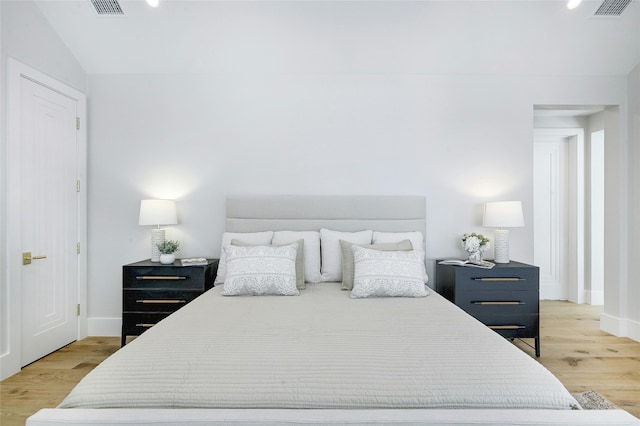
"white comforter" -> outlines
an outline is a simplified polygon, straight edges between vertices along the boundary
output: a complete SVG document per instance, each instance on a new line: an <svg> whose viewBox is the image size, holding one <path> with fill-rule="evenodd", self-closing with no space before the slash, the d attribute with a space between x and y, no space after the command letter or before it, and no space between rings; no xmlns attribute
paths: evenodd
<svg viewBox="0 0 640 426"><path fill-rule="evenodd" d="M432 291L427 298L387 298L354 300L336 283L309 284L300 296L225 297L220 295L221 287L216 287L157 325L113 355L83 379L59 407L111 408L124 407L209 408L529 408L568 409L579 405L556 378L539 363Z"/></svg>

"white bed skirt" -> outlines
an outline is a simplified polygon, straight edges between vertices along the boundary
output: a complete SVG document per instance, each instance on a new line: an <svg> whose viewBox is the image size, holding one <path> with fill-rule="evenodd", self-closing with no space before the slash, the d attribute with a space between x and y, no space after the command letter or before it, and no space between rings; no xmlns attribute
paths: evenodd
<svg viewBox="0 0 640 426"><path fill-rule="evenodd" d="M112 425L116 426L131 425L220 425L224 424L243 425L320 425L324 424L379 425L530 425L600 425L605 426L628 425L640 425L640 420L623 410L506 410L484 409L455 410L439 409L367 410L297 410L263 409L237 410L229 409L42 409L27 420L27 426L73 425Z"/></svg>

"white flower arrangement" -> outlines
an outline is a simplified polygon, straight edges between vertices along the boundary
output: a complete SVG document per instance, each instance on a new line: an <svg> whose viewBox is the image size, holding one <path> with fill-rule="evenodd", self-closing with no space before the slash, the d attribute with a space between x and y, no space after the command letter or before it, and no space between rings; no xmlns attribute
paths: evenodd
<svg viewBox="0 0 640 426"><path fill-rule="evenodd" d="M482 253L490 247L490 240L486 237L481 234L472 233L470 234L464 234L462 238L462 245L465 250L469 255L470 259L477 260L482 260Z"/></svg>

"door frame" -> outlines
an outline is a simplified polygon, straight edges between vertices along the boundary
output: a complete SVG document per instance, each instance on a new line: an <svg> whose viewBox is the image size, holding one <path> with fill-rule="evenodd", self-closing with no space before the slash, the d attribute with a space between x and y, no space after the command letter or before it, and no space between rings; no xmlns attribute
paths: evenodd
<svg viewBox="0 0 640 426"><path fill-rule="evenodd" d="M6 285L6 299L2 307L2 319L6 325L3 331L3 351L0 355L0 380L21 371L21 306L22 256L20 195L21 191L21 143L21 79L26 78L76 101L77 107L77 115L80 120L80 128L77 133L77 149L76 156L77 178L80 182L77 208L78 222L77 237L80 244L80 252L78 260L78 287L77 302L80 306L80 313L78 317L77 340L88 336L87 317L87 187L86 181L87 159L86 104L85 94L57 80L11 58L7 58L7 107L6 184L6 238L7 242Z"/></svg>
<svg viewBox="0 0 640 426"><path fill-rule="evenodd" d="M585 278L584 274L585 256L585 178L584 161L585 157L584 128L534 128L534 142L537 137L552 136L559 136L568 138L567 200L566 201L568 225L566 230L568 239L566 256L567 264L568 296L569 301L576 303L585 303Z"/></svg>

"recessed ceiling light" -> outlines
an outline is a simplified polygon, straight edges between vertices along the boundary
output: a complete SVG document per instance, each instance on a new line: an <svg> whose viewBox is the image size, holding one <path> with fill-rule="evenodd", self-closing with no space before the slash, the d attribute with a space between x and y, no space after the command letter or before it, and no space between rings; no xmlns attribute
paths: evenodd
<svg viewBox="0 0 640 426"><path fill-rule="evenodd" d="M146 1L150 7L154 8L158 7L159 3L159 0L146 0Z"/></svg>
<svg viewBox="0 0 640 426"><path fill-rule="evenodd" d="M582 0L569 0L567 4L567 8L571 10L574 9L579 6Z"/></svg>

